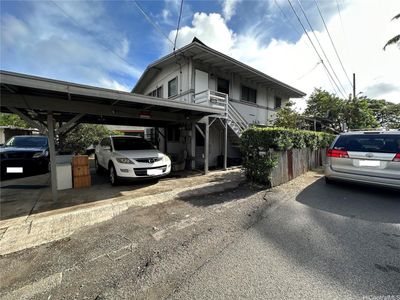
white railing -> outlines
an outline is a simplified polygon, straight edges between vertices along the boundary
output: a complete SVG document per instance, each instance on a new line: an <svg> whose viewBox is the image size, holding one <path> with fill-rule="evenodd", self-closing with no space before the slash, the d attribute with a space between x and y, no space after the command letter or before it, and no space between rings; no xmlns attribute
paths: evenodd
<svg viewBox="0 0 400 300"><path fill-rule="evenodd" d="M206 90L198 93L195 93L194 96L193 102L196 104L204 105L214 107L221 108L225 110L227 109L228 101L228 95L224 93L219 92L210 90Z"/></svg>

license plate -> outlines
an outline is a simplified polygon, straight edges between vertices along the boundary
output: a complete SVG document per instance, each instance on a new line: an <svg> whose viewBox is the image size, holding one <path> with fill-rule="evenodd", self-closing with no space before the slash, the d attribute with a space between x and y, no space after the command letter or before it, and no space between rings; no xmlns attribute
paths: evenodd
<svg viewBox="0 0 400 300"><path fill-rule="evenodd" d="M380 161L372 160L360 160L359 164L362 168L362 166L373 167L379 167L380 165Z"/></svg>
<svg viewBox="0 0 400 300"><path fill-rule="evenodd" d="M23 167L7 167L6 172L9 173L15 173L13 174L23 173Z"/></svg>
<svg viewBox="0 0 400 300"><path fill-rule="evenodd" d="M147 175L160 175L162 174L162 170L160 169L149 169L151 170L147 170Z"/></svg>

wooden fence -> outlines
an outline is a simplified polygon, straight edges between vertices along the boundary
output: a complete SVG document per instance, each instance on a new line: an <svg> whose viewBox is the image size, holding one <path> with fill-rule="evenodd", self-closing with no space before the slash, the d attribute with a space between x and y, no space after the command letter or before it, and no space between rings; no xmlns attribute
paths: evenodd
<svg viewBox="0 0 400 300"><path fill-rule="evenodd" d="M276 186L287 182L310 170L322 166L326 156L326 150L324 149L315 150L305 149L293 149L291 150L275 152L278 156L278 163L277 167L273 170L272 175L272 186Z"/></svg>

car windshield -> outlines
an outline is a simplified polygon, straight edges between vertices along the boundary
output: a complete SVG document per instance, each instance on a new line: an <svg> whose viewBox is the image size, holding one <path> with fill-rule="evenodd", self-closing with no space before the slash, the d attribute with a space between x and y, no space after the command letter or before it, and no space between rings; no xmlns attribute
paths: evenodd
<svg viewBox="0 0 400 300"><path fill-rule="evenodd" d="M47 147L47 137L41 136L42 137L26 136L13 136L5 145L5 147L29 148L42 148Z"/></svg>
<svg viewBox="0 0 400 300"><path fill-rule="evenodd" d="M350 151L363 152L371 152L394 153L400 153L400 135L394 134L359 134L355 135L344 135L340 137L334 145L333 149Z"/></svg>
<svg viewBox="0 0 400 300"><path fill-rule="evenodd" d="M143 139L139 138L116 137L115 137L113 139L114 149L117 150L149 150L154 149L153 145L147 141Z"/></svg>

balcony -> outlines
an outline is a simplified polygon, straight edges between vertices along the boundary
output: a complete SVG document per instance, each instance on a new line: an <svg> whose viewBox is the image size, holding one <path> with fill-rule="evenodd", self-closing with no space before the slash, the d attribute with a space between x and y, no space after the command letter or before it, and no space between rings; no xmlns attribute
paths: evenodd
<svg viewBox="0 0 400 300"><path fill-rule="evenodd" d="M228 107L228 96L227 94L211 90L207 90L197 93L195 93L193 99L193 103L206 106L223 109L227 111Z"/></svg>

